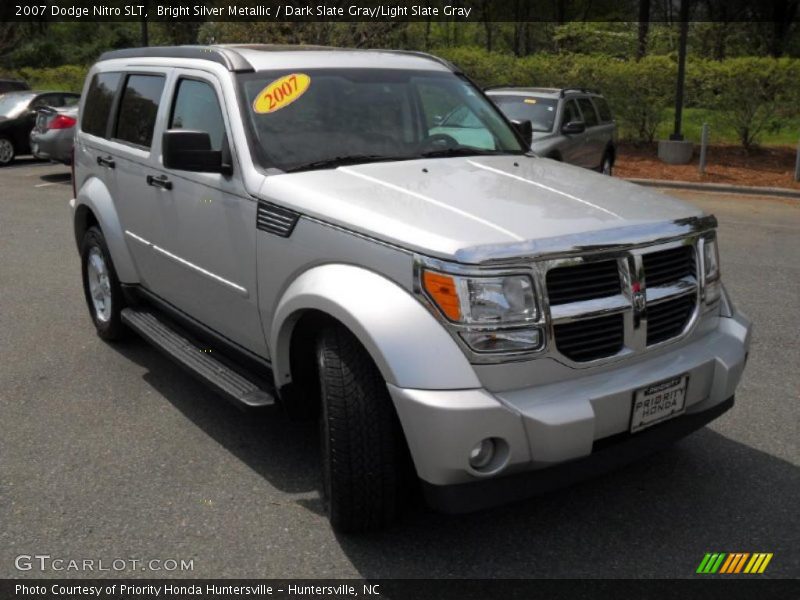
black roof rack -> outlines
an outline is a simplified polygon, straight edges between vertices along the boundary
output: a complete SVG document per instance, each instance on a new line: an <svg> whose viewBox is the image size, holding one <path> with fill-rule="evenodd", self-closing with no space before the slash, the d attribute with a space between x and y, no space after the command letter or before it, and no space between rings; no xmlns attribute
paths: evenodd
<svg viewBox="0 0 800 600"><path fill-rule="evenodd" d="M100 56L99 61L118 59L145 58L174 58L208 60L222 65L231 71L240 72L250 72L254 71L251 64L232 48L226 48L215 46L201 46L176 46L132 48L105 52Z"/></svg>
<svg viewBox="0 0 800 600"><path fill-rule="evenodd" d="M600 90L590 88L568 87L570 88L565 88L561 90L560 95L562 98L568 93L579 93L600 94Z"/></svg>

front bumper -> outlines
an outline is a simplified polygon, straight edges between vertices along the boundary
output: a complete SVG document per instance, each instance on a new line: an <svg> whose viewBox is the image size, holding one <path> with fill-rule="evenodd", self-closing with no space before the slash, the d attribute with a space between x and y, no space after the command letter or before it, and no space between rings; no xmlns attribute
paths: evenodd
<svg viewBox="0 0 800 600"><path fill-rule="evenodd" d="M431 505L449 512L464 512L528 496L619 466L701 427L732 407L734 392L744 368L750 341L750 321L739 312L729 317L720 317L718 327L668 352L645 360L589 375L576 373L575 379L509 392L491 393L484 389L460 390L413 390L389 386L418 473ZM634 391L685 372L689 376L684 414L635 434L628 433ZM490 437L500 441L496 468L481 473L469 467L469 452L481 440Z"/></svg>

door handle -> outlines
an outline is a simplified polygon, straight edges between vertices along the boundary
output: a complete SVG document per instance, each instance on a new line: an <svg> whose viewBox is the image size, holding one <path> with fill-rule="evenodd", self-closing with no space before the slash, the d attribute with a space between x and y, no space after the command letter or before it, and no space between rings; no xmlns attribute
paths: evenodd
<svg viewBox="0 0 800 600"><path fill-rule="evenodd" d="M172 182L168 180L166 176L163 175L158 177L155 177L149 174L146 179L148 185L166 190L172 190Z"/></svg>
<svg viewBox="0 0 800 600"><path fill-rule="evenodd" d="M105 158L101 157L97 157L97 163L98 165L107 167L112 169L115 168L115 162L111 157Z"/></svg>

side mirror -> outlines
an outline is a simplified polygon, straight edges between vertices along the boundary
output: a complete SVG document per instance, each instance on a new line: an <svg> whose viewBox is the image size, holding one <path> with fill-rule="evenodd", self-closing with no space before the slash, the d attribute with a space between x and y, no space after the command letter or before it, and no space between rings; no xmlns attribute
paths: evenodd
<svg viewBox="0 0 800 600"><path fill-rule="evenodd" d="M512 121L512 123L515 128L523 138L528 146L530 146L533 139L533 135L532 124L530 120L523 120L521 121Z"/></svg>
<svg viewBox="0 0 800 600"><path fill-rule="evenodd" d="M571 121L562 126L562 133L570 135L583 133L586 129L585 123L582 121Z"/></svg>
<svg viewBox="0 0 800 600"><path fill-rule="evenodd" d="M208 172L229 175L232 171L232 167L223 158L223 151L211 149L210 137L207 132L181 129L172 129L164 132L162 139L162 160L165 168L198 172Z"/></svg>

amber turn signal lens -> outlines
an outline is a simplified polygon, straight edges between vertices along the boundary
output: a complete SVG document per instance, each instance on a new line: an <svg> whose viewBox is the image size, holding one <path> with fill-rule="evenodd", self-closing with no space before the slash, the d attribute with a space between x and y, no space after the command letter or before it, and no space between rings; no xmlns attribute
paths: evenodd
<svg viewBox="0 0 800 600"><path fill-rule="evenodd" d="M459 321L461 317L460 303L454 278L446 275L425 271L423 279L425 289L437 305L448 318L454 321Z"/></svg>

